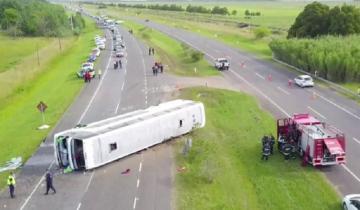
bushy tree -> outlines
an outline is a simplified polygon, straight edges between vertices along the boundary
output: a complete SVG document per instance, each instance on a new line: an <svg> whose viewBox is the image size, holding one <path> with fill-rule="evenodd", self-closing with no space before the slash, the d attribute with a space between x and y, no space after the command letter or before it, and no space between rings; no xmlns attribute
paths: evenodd
<svg viewBox="0 0 360 210"><path fill-rule="evenodd" d="M261 39L265 37L270 35L271 33L269 29L265 27L259 27L254 30L254 34L256 39Z"/></svg>
<svg viewBox="0 0 360 210"><path fill-rule="evenodd" d="M290 28L288 32L288 38L299 37L297 38L304 37L318 37L316 36L327 34L328 30L328 22L329 6L325 5L318 2L314 2L307 5L304 9L298 16L295 21L295 22Z"/></svg>
<svg viewBox="0 0 360 210"><path fill-rule="evenodd" d="M212 15L213 14L228 15L229 13L228 9L226 7L222 7L216 6L211 10Z"/></svg>
<svg viewBox="0 0 360 210"><path fill-rule="evenodd" d="M236 16L237 14L237 10L232 10L231 15Z"/></svg>

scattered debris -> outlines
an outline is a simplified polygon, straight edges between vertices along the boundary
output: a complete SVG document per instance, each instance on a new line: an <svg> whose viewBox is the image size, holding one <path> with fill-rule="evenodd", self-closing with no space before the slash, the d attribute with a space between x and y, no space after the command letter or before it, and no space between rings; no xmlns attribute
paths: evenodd
<svg viewBox="0 0 360 210"><path fill-rule="evenodd" d="M20 157L14 157L16 158L11 158L11 160L6 162L5 165L6 166L0 167L0 172L8 171L9 170L14 170L21 166L22 164L22 158Z"/></svg>

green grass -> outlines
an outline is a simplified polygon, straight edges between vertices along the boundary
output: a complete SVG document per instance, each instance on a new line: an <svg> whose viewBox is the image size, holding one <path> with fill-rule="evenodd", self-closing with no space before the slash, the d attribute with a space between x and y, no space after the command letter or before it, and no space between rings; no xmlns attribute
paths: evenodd
<svg viewBox="0 0 360 210"><path fill-rule="evenodd" d="M203 58L202 54L199 59L195 59L191 56L199 53L188 46L160 32L144 26L140 24L128 20L123 23L124 27L130 28L134 31L134 35L144 41L150 46L154 48L156 52L156 59L162 62L166 66L165 71L173 73L178 75L185 76L204 76L219 75L219 72L213 67L209 65L207 61Z"/></svg>
<svg viewBox="0 0 360 210"><path fill-rule="evenodd" d="M261 138L264 134L275 133L275 119L268 113L261 110L254 98L244 94L230 91L203 88L183 89L181 96L183 98L202 101L205 105L207 122L206 127L192 133L193 146L189 154L185 158L181 153L183 142L178 142L176 159L178 167L186 166L186 171L176 175L176 194L177 210L189 210L250 209L299 210L318 209L330 210L340 209L340 201L338 195L326 180L321 172L311 167L301 167L299 159L287 161L275 150L275 156L271 156L269 161L261 161Z"/></svg>
<svg viewBox="0 0 360 210"><path fill-rule="evenodd" d="M15 38L3 35L0 34L0 45L4 47L0 47L0 58L1 56L0 65L0 73L5 71L10 70L16 65L22 61L24 57L28 56L32 54L36 53L37 48L41 49L41 48L45 47L51 43L54 40L50 38Z"/></svg>
<svg viewBox="0 0 360 210"><path fill-rule="evenodd" d="M71 46L66 49L46 66L42 74L35 79L26 83L17 90L10 99L1 104L0 115L0 163L3 163L13 157L20 156L25 160L29 158L38 147L41 142L48 134L49 130L45 131L40 131L35 128L41 125L41 116L35 106L41 101L45 102L48 106L46 113L46 123L53 128L69 105L70 105L79 92L83 85L83 81L76 78L76 72L81 64L87 57L93 45L93 38L95 34L99 32L94 23L87 20L87 27L81 36L79 36ZM1 173L0 180L5 180L6 173ZM5 183L1 182L1 185Z"/></svg>

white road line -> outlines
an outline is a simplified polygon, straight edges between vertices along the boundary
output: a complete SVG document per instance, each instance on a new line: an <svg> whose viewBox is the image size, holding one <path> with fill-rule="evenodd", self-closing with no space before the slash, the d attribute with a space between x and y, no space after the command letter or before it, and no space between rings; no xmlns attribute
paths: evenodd
<svg viewBox="0 0 360 210"><path fill-rule="evenodd" d="M136 207L136 206L138 198L136 197L134 198L133 209L137 208Z"/></svg>
<svg viewBox="0 0 360 210"><path fill-rule="evenodd" d="M123 82L121 89L122 92L124 89L125 82Z"/></svg>
<svg viewBox="0 0 360 210"><path fill-rule="evenodd" d="M286 95L290 95L291 94L282 88L278 86L277 89L286 94Z"/></svg>
<svg viewBox="0 0 360 210"><path fill-rule="evenodd" d="M139 188L140 180L141 179L137 179L137 188Z"/></svg>
<svg viewBox="0 0 360 210"><path fill-rule="evenodd" d="M358 139L354 137L353 140L360 144L360 140L358 140Z"/></svg>
<svg viewBox="0 0 360 210"><path fill-rule="evenodd" d="M30 194L27 198L23 204L20 208L20 210L23 210L24 208L32 197L35 192L43 181L45 177L46 172L45 174L44 172L44 174L36 185L32 192ZM49 168L50 169L55 162L54 160L53 160L50 165Z"/></svg>
<svg viewBox="0 0 360 210"><path fill-rule="evenodd" d="M354 114L345 108L339 105L323 96L317 93L315 94L324 100L338 108L352 116L357 119L360 120L360 116L359 116L355 114Z"/></svg>
<svg viewBox="0 0 360 210"><path fill-rule="evenodd" d="M264 80L265 80L265 77L259 74L260 73L255 73L257 76Z"/></svg>
<svg viewBox="0 0 360 210"><path fill-rule="evenodd" d="M88 190L92 180L95 173L94 171L90 172L92 173L89 180L84 192L86 193Z"/></svg>
<svg viewBox="0 0 360 210"><path fill-rule="evenodd" d="M231 69L229 71L256 91L260 94L272 104L282 112L288 117L290 117L290 115L281 107L269 97L257 88L244 78L237 73ZM182 39L178 37L165 32L164 33L169 35L170 36L175 37L179 40L183 42L197 50L202 52L210 58L212 59L216 59L214 57L197 47ZM356 115L352 114L352 113L331 101L322 96L318 94L316 95L318 95L325 100L326 100L330 103L331 103L344 111L358 119L360 119L360 117ZM360 181L360 179L349 169L344 165L342 165L359 183Z"/></svg>
<svg viewBox="0 0 360 210"><path fill-rule="evenodd" d="M309 106L307 106L307 108L314 112L314 113L318 115L324 119L328 119L323 115L321 114L313 108Z"/></svg>
<svg viewBox="0 0 360 210"><path fill-rule="evenodd" d="M93 95L84 111L81 116L78 122L76 123L79 124L85 116L97 94L101 86L108 71L108 70L110 63L112 57L113 51L111 51L108 61L105 71L104 75L102 76L100 81ZM111 50L113 47L113 40L111 43Z"/></svg>
<svg viewBox="0 0 360 210"><path fill-rule="evenodd" d="M81 201L78 205L76 210L79 210L82 204Z"/></svg>
<svg viewBox="0 0 360 210"><path fill-rule="evenodd" d="M140 162L139 167L139 172L141 172L142 168L142 162Z"/></svg>
<svg viewBox="0 0 360 210"><path fill-rule="evenodd" d="M360 182L360 179L357 175L356 177L356 173L355 175L346 165L342 165L343 168L348 172L359 182Z"/></svg>

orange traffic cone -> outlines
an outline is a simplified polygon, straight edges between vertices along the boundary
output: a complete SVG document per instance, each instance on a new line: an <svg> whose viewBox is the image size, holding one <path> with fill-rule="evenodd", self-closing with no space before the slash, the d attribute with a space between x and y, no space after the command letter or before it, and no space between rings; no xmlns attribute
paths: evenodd
<svg viewBox="0 0 360 210"><path fill-rule="evenodd" d="M317 99L317 96L315 92L312 92L311 99L313 100Z"/></svg>

